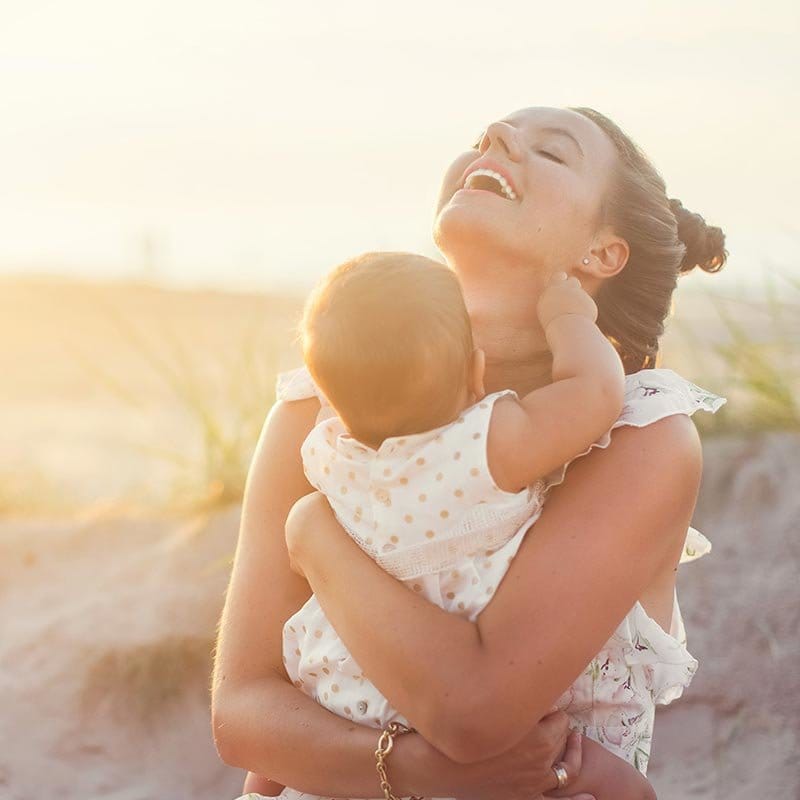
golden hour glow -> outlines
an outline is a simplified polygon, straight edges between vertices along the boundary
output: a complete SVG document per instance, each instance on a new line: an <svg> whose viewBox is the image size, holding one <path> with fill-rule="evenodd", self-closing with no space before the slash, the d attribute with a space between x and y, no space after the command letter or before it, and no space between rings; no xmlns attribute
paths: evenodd
<svg viewBox="0 0 800 800"><path fill-rule="evenodd" d="M798 1L440 2L123 0L24 0L0 5L0 798L79 800L296 800L394 795L509 800L550 796L558 783L576 796L690 798L798 797L797 591L800 458L800 138ZM588 112L606 115L643 153Z"/></svg>
<svg viewBox="0 0 800 800"><path fill-rule="evenodd" d="M492 120L529 105L589 105L611 116L643 146L665 176L670 192L691 207L712 207L735 245L725 283L758 269L764 260L794 265L800 209L795 189L800 176L795 150L800 125L789 100L798 80L796 3L772 0L755 7L745 2L644 4L627 0L600 10L595 3L507 3L499 14L476 2L403 3L402 10L364 2L281 3L247 0L228 6L182 0L111 3L85 0L65 4L31 0L5 12L0 37L0 89L4 112L0 135L0 219L0 271L32 270L103 277L141 275L184 284L305 289L331 266L368 249L434 252L430 239L431 211L443 168Z"/></svg>

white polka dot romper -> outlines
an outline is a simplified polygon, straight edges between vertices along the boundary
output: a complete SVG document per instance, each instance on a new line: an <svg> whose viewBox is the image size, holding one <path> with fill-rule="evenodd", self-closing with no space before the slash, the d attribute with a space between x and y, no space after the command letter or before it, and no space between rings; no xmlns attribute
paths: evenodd
<svg viewBox="0 0 800 800"><path fill-rule="evenodd" d="M376 451L350 436L337 416L321 420L306 438L301 451L308 482L326 495L337 517L349 534L382 568L443 609L475 620L495 591L528 527L535 521L541 511L544 481L516 493L501 490L494 482L488 469L486 441L494 402L516 394L510 390L494 393L466 410L455 421L432 431L386 439ZM336 713L378 727L399 718L376 689L365 679L313 596L284 626L284 653L286 669L295 684ZM279 397L290 398L311 379L303 369L279 380Z"/></svg>

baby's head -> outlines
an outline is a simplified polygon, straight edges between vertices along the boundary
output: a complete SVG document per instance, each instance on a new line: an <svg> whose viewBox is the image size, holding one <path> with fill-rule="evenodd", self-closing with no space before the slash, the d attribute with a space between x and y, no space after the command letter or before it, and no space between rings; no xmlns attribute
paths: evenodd
<svg viewBox="0 0 800 800"><path fill-rule="evenodd" d="M458 279L447 267L422 256L405 253L367 253L338 266L314 289L306 304L302 327L304 360L311 374L353 437L376 449L387 437L409 435L439 427L455 419L462 410L482 395L483 362L482 351L475 351L469 319Z"/></svg>

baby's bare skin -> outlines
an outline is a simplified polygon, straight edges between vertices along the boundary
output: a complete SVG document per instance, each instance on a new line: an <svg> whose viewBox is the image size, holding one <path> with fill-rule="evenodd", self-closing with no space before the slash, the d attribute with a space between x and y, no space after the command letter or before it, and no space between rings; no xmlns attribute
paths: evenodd
<svg viewBox="0 0 800 800"><path fill-rule="evenodd" d="M655 791L645 776L630 763L616 756L595 741L584 736L582 740L582 760L580 772L563 789L550 791L547 796L555 798L569 798L588 792L597 800L656 800Z"/></svg>
<svg viewBox="0 0 800 800"><path fill-rule="evenodd" d="M488 456L491 473L498 486L507 491L518 491L572 460L607 431L617 419L622 407L624 394L624 371L619 357L612 345L596 325L597 306L576 278L558 272L551 280L538 303L537 312L553 357L551 383L520 398L502 398L495 404L489 432Z"/></svg>
<svg viewBox="0 0 800 800"><path fill-rule="evenodd" d="M242 790L242 794L253 793L269 797L274 797L280 795L285 786L266 777L260 776L253 773L248 773Z"/></svg>

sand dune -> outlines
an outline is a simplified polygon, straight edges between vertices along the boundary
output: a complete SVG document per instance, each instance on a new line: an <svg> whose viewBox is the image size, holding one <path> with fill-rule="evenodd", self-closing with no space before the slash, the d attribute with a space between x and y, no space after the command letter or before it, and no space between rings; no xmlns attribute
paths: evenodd
<svg viewBox="0 0 800 800"><path fill-rule="evenodd" d="M235 796L242 775L218 762L209 733L207 684L210 648L226 582L229 557L236 541L237 507L194 522L106 517L62 523L9 521L0 526L0 620L0 674L5 704L0 720L0 797L23 800L45 791L64 800L92 798L127 800L192 797L209 800ZM684 700L658 712L651 775L662 799L707 798L795 797L800 788L796 759L800 710L800 672L797 668L800 613L796 587L800 550L797 537L800 497L785 478L800 473L800 436L770 436L753 439L720 439L707 444L703 498L694 521L715 541L711 556L682 568L680 592L692 650L702 665Z"/></svg>
<svg viewBox="0 0 800 800"><path fill-rule="evenodd" d="M650 774L661 799L697 798L743 800L754 797L800 797L800 774L796 755L800 741L800 593L797 580L800 569L800 496L796 489L800 475L800 435L775 433L745 438L728 437L706 441L704 481L694 523L713 540L713 552L697 562L683 566L678 586L691 650L701 663L698 673L681 701L658 712Z"/></svg>
<svg viewBox="0 0 800 800"><path fill-rule="evenodd" d="M211 647L235 541L238 508L205 520L182 522L106 517L69 523L9 522L0 527L2 555L0 669L5 707L0 715L0 796L13 800L45 796L68 798L222 798L233 795L242 777L219 762L210 736L208 690Z"/></svg>

